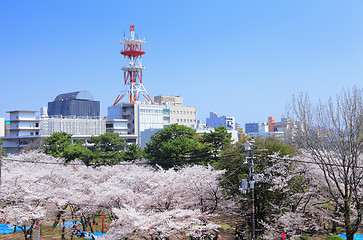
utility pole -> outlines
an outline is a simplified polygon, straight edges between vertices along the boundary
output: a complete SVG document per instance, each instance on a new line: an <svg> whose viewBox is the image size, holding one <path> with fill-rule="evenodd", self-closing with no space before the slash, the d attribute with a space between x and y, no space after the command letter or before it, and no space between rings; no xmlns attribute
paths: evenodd
<svg viewBox="0 0 363 240"><path fill-rule="evenodd" d="M251 205L250 207L251 221L250 228L251 236L251 240L255 240L256 236L255 235L255 219L254 188L255 182L256 182L263 179L263 174L255 174L254 171L254 165L255 167L254 160L254 155L253 148L256 146L252 144L253 140L252 140L244 142L244 146L246 155L246 159L244 163L244 164L249 166L249 179L242 179L241 182L241 186L240 190L243 194L247 194L247 189L249 189L250 195L250 201Z"/></svg>

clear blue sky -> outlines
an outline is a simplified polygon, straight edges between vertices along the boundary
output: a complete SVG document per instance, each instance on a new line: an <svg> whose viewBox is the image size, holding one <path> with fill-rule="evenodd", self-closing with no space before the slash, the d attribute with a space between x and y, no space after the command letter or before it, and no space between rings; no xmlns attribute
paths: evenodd
<svg viewBox="0 0 363 240"><path fill-rule="evenodd" d="M179 95L183 97L185 105L197 106L198 118L204 122L210 111L223 115L235 116L239 123L267 121L269 115L279 120L292 96L302 91L310 94L313 99L324 99L354 85L363 87L363 1L308 0L300 1L280 0L192 1L133 1L109 0L105 1L79 0L39 1L1 0L0 6L0 117L8 117L7 110L38 110L61 93L88 89L101 104L101 116L107 115L107 107L112 105L119 92L124 89L121 67L127 64L120 54L121 47L120 40L131 24L135 25L136 32L140 38L146 38L144 63L144 85L152 97L156 95Z"/></svg>

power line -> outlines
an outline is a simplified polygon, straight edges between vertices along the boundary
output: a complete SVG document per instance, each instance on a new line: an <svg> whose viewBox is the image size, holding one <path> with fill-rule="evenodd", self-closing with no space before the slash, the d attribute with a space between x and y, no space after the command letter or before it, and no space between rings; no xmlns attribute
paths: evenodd
<svg viewBox="0 0 363 240"><path fill-rule="evenodd" d="M257 156L264 157L272 159L287 161L294 162L304 163L320 165L334 166L341 167L349 167L362 168L363 170L363 166L347 165L342 164L328 163L320 163L313 161L300 160L294 159L284 158L269 156L255 155Z"/></svg>
<svg viewBox="0 0 363 240"><path fill-rule="evenodd" d="M216 160L231 157L242 156L246 155L243 153L239 153L237 154L223 155L221 156L207 157L185 158L178 160L163 162L165 161L157 161L149 162L151 161L143 162L121 162L114 164L91 164L87 165L83 163L73 163L51 162L39 161L23 160L11 158L2 158L2 160L16 162L30 163L39 164L44 164L69 166L85 166L94 167L103 166L107 166L138 165L154 165L168 163L168 164L179 163L192 163L205 160ZM264 155L255 155L255 156L285 161L311 164L320 165L334 166L341 167L353 167L363 169L363 166L348 165L332 163L320 163L313 161L300 160L296 159L276 157L272 156ZM224 163L223 166L241 165L239 163ZM264 164L257 164L260 165L266 165Z"/></svg>

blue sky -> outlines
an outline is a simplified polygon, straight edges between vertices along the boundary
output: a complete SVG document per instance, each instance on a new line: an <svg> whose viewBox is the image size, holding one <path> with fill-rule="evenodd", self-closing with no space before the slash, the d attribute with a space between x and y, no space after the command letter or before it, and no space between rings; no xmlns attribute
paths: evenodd
<svg viewBox="0 0 363 240"><path fill-rule="evenodd" d="M0 117L8 117L7 110L38 110L61 93L88 89L101 104L101 116L107 115L107 107L113 104L116 97L124 88L121 67L127 64L120 52L122 46L119 42L131 23L135 25L136 34L146 40L143 64L146 68L144 72L144 85L152 97L156 95L181 95L185 105L197 106L198 118L204 122L212 111L222 115L235 116L238 123L267 121L267 116L274 116L278 121L284 113L286 104L291 100L293 94L306 91L314 100L325 99L340 92L342 88L363 87L363 1L307 0L302 1L274 0L202 1L96 1L88 0L36 1L9 1L1 0L0 8Z"/></svg>

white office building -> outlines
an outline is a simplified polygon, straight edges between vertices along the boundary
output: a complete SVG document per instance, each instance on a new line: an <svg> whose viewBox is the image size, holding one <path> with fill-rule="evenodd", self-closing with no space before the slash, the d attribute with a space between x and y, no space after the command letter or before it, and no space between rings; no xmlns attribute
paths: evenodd
<svg viewBox="0 0 363 240"><path fill-rule="evenodd" d="M210 117L208 118L206 118L206 125L212 128L222 126L226 127L227 130L235 130L235 118L230 116L220 116L216 113L214 112L210 112Z"/></svg>
<svg viewBox="0 0 363 240"><path fill-rule="evenodd" d="M107 131L112 132L117 132L115 122L122 122L127 124L127 130L122 129L123 132L118 132L120 136L128 139L128 142L135 142L139 144L139 146L145 146L145 139L141 141L141 135L144 134L149 135L150 132L154 132L155 129L159 130L164 128L164 126L176 123L190 127L196 124L196 120L197 114L196 107L183 106L183 97L165 96L155 96L153 105L148 102L140 102L136 101L132 104L128 103L108 107L108 112Z"/></svg>

